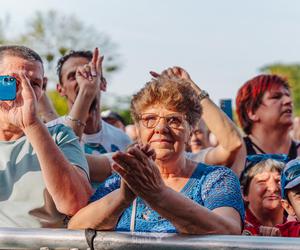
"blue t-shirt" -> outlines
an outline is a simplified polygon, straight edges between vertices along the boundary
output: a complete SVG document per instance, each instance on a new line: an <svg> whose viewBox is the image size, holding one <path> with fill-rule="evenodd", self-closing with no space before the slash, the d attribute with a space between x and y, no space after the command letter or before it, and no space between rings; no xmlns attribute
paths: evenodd
<svg viewBox="0 0 300 250"><path fill-rule="evenodd" d="M239 180L236 176L230 169L223 167L208 166L200 162L191 177L180 193L197 203L211 210L221 207L231 207L235 209L239 212L242 222L244 218L244 207L241 193ZM139 232L164 232L173 233L177 232L175 227L166 219L162 217L154 210L150 207L138 196L136 204L135 225L134 231ZM100 199L106 195L120 187L121 179L119 175L115 173L98 187L91 199L93 201ZM116 231L130 231L130 224L132 212L132 205L122 213L116 227Z"/></svg>

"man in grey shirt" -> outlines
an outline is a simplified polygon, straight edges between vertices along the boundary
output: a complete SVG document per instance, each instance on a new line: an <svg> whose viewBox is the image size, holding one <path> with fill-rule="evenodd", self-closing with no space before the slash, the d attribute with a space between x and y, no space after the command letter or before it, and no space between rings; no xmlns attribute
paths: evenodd
<svg viewBox="0 0 300 250"><path fill-rule="evenodd" d="M73 215L81 208L86 205L91 194L91 188L89 182L87 163L76 137L71 130L63 125L57 125L47 128L38 117L37 112L38 100L41 96L44 77L43 63L39 55L31 49L21 46L0 46L0 75L9 75L15 77L17 82L16 100L0 100L0 227L63 227L63 218Z"/></svg>

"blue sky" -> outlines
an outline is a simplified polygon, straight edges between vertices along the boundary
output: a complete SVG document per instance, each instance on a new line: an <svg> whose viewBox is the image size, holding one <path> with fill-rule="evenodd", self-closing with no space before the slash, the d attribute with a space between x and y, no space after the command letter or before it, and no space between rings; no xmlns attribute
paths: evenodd
<svg viewBox="0 0 300 250"><path fill-rule="evenodd" d="M274 62L293 63L300 62L300 34L299 30L300 18L300 1L294 0L229 0L223 1L212 0L208 1L180 0L87 0L83 1L69 0L53 0L49 1L33 0L21 1L12 0L8 1L1 1L1 9L3 14L8 13L11 18L11 26L17 30L21 28L25 20L37 10L44 11L51 9L57 10L68 15L73 14L86 23L109 35L114 42L118 44L118 52L122 55L123 69L114 75L109 84L109 92L129 95L141 88L145 82L149 80L148 70L155 70L160 71L167 67L175 65L181 66L187 70L200 87L207 90L216 102L221 98L234 98L239 87L244 82L257 74L260 67Z"/></svg>

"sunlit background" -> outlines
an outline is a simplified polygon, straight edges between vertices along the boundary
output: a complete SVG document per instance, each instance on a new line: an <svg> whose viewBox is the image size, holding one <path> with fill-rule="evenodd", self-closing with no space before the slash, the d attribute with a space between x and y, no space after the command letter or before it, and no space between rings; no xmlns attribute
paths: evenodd
<svg viewBox="0 0 300 250"><path fill-rule="evenodd" d="M53 63L47 73L51 79L50 90L54 88L56 79L54 71L58 53L63 52L71 47L76 49L80 48L91 49L95 46L100 46L105 55L107 75L109 79L108 91L104 96L104 104L118 106L119 96L126 96L121 101L128 100L132 94L143 86L150 78L149 70L161 71L166 68L175 65L181 66L187 70L200 87L208 91L213 100L219 103L220 98L229 98L234 99L240 85L263 70L267 72L275 72L287 75L296 91L300 83L300 52L300 1L294 0L253 0L249 1L233 0L220 1L212 0L208 1L178 0L89 0L81 1L71 0L28 0L24 1L10 0L1 2L1 30L2 42L24 41ZM33 26L34 22L40 21L46 17L48 22L45 26ZM55 16L53 22L48 20L51 13ZM81 30L76 31L77 24L82 25ZM43 40L35 39L44 35ZM28 41L29 34L33 35ZM59 23L62 19L65 24Z"/></svg>

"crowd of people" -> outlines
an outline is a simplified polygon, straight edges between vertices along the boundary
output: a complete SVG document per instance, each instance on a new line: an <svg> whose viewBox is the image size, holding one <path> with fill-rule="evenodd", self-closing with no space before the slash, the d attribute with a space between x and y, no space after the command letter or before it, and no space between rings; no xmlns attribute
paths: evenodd
<svg viewBox="0 0 300 250"><path fill-rule="evenodd" d="M139 232L166 232L201 235L212 234L300 237L300 229L300 148L297 139L299 125L293 126L293 104L289 84L283 77L275 75L258 75L241 86L236 97L236 109L241 129L210 99L209 94L195 83L187 71L179 67L171 67L159 73L151 71L148 82L132 97L130 108L133 124L127 125L118 113L111 111L101 111L101 95L106 91L107 83L102 71L103 56L98 48L93 51L71 51L59 59L57 66L57 92L67 100L69 112L59 118L46 94L47 79L44 74L43 61L35 51L26 46L0 46L0 75L8 75L16 78L17 86L16 100L0 100L0 227L18 227L31 228L35 227L107 230Z"/></svg>

